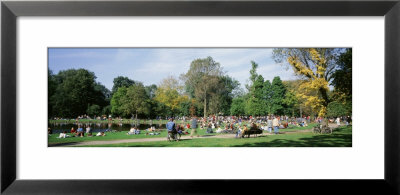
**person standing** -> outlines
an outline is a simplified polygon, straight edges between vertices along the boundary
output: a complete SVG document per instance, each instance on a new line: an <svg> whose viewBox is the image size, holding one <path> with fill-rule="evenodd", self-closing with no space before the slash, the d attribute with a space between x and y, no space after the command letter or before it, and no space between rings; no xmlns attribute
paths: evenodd
<svg viewBox="0 0 400 195"><path fill-rule="evenodd" d="M279 121L278 117L275 116L272 122L272 124L274 128L274 133L277 134L278 134L279 130Z"/></svg>
<svg viewBox="0 0 400 195"><path fill-rule="evenodd" d="M270 115L269 117L268 115L267 123L267 127L270 134L272 130L272 125L273 127L272 122Z"/></svg>
<svg viewBox="0 0 400 195"><path fill-rule="evenodd" d="M191 123L191 130L192 128L191 135L190 135L192 139L193 137L193 135L196 134L198 138L199 136L197 130L197 121L196 117L193 117Z"/></svg>

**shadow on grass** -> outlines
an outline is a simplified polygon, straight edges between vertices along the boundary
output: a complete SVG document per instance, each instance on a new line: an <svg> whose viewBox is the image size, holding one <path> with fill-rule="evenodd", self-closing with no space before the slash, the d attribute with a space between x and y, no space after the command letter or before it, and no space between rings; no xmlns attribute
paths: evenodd
<svg viewBox="0 0 400 195"><path fill-rule="evenodd" d="M315 135L311 137L301 138L295 140L285 139L275 139L271 141L262 142L248 143L232 146L235 147L352 147L352 136L351 132L346 132L348 133L343 132L343 129L338 129L332 134L321 134Z"/></svg>
<svg viewBox="0 0 400 195"><path fill-rule="evenodd" d="M56 147L69 146L73 146L79 143L82 143L80 142L67 142L63 143L52 143L50 144L49 142L48 147Z"/></svg>
<svg viewBox="0 0 400 195"><path fill-rule="evenodd" d="M217 135L209 134L205 134L207 135L202 135L199 137L210 137L215 136Z"/></svg>

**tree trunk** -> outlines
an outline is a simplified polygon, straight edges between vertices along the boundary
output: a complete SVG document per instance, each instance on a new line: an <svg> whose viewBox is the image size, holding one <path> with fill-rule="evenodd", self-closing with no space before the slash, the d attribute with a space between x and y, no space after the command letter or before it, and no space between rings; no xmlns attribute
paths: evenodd
<svg viewBox="0 0 400 195"><path fill-rule="evenodd" d="M204 101L204 118L208 117L207 116L207 99L205 96Z"/></svg>
<svg viewBox="0 0 400 195"><path fill-rule="evenodd" d="M302 117L302 108L303 107L299 106L300 113L300 117Z"/></svg>
<svg viewBox="0 0 400 195"><path fill-rule="evenodd" d="M137 113L137 109L136 111L136 118L135 116L136 120L135 118L136 122L136 128L138 125Z"/></svg>

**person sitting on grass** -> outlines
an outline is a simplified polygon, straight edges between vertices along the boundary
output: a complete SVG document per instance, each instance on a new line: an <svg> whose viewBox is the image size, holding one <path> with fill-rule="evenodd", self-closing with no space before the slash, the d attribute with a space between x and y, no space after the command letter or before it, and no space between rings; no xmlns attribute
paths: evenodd
<svg viewBox="0 0 400 195"><path fill-rule="evenodd" d="M75 134L76 132L77 131L73 128L75 127L72 127L70 132L71 134Z"/></svg>
<svg viewBox="0 0 400 195"><path fill-rule="evenodd" d="M140 130L137 128L135 128L135 134L140 134Z"/></svg>
<svg viewBox="0 0 400 195"><path fill-rule="evenodd" d="M130 130L127 134L127 135L131 135L135 134L135 128L133 127L132 126Z"/></svg>
<svg viewBox="0 0 400 195"><path fill-rule="evenodd" d="M212 128L212 127L211 123L209 123L207 128L206 133L213 133Z"/></svg>
<svg viewBox="0 0 400 195"><path fill-rule="evenodd" d="M216 131L216 133L222 133L223 131L224 130L219 127Z"/></svg>
<svg viewBox="0 0 400 195"><path fill-rule="evenodd" d="M98 136L105 136L107 135L103 132L99 132L95 135Z"/></svg>
<svg viewBox="0 0 400 195"><path fill-rule="evenodd" d="M82 137L84 136L83 128L80 126L79 125L76 135L77 138L79 136Z"/></svg>
<svg viewBox="0 0 400 195"><path fill-rule="evenodd" d="M91 132L91 128L90 125L87 125L86 129L86 133L90 133Z"/></svg>
<svg viewBox="0 0 400 195"><path fill-rule="evenodd" d="M65 131L61 133L60 132L59 137L56 138L66 138L71 136L67 135L67 132Z"/></svg>
<svg viewBox="0 0 400 195"><path fill-rule="evenodd" d="M180 133L180 135L184 134L185 128L184 129L183 125L178 125L178 128L176 129L179 135ZM186 133L187 133L187 132L186 131Z"/></svg>
<svg viewBox="0 0 400 195"><path fill-rule="evenodd" d="M87 137L93 137L92 133L90 133L92 132L88 133Z"/></svg>

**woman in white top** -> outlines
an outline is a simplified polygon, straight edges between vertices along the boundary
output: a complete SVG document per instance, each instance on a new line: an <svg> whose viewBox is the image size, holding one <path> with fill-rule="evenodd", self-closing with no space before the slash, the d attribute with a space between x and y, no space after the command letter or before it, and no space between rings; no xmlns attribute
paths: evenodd
<svg viewBox="0 0 400 195"><path fill-rule="evenodd" d="M91 129L89 125L88 125L86 129L86 132L87 134L91 132Z"/></svg>
<svg viewBox="0 0 400 195"><path fill-rule="evenodd" d="M340 126L340 119L339 116L336 120L338 126Z"/></svg>

